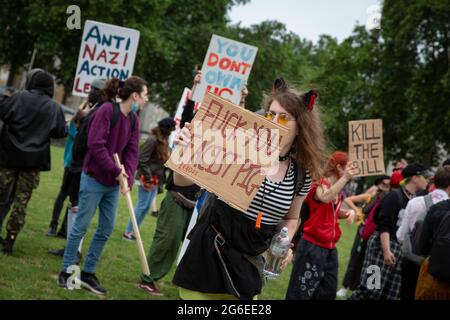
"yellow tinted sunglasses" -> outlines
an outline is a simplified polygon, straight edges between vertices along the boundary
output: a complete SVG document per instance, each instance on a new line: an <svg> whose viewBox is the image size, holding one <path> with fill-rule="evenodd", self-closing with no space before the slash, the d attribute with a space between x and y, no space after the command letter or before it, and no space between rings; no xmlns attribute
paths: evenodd
<svg viewBox="0 0 450 320"><path fill-rule="evenodd" d="M264 116L265 118L271 121L273 121L274 118L277 117L277 123L281 125L286 126L287 125L289 121L295 121L295 120L290 118L288 114L284 113L281 113L277 114L271 111L269 111L264 114Z"/></svg>

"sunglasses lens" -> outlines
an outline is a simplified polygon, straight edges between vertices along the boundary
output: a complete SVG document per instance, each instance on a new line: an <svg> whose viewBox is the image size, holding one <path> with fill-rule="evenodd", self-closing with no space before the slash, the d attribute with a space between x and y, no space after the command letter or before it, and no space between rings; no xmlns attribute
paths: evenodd
<svg viewBox="0 0 450 320"><path fill-rule="evenodd" d="M264 116L266 119L271 120L273 119L273 114L270 112L266 112Z"/></svg>
<svg viewBox="0 0 450 320"><path fill-rule="evenodd" d="M280 125L284 125L284 126L288 124L289 120L288 116L285 114L279 114L278 118L278 122Z"/></svg>

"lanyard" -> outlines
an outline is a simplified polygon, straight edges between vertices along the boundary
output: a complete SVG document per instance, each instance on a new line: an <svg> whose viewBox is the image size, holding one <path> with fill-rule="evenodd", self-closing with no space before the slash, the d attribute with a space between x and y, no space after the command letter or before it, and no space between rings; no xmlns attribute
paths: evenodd
<svg viewBox="0 0 450 320"><path fill-rule="evenodd" d="M261 227L262 215L262 211L264 203L264 200L266 193L265 194L266 182L268 181L267 177L264 178L262 189L262 197L260 207L261 205L259 212L258 210L258 215L256 220L256 224L255 225L256 229L260 229ZM289 163L284 177L282 181L279 182L276 188L275 188L271 191L269 191L268 195L272 194L271 193L271 192L275 192L282 184L286 178L286 177L288 173L291 168L291 162L289 158ZM295 190L295 185L294 188Z"/></svg>

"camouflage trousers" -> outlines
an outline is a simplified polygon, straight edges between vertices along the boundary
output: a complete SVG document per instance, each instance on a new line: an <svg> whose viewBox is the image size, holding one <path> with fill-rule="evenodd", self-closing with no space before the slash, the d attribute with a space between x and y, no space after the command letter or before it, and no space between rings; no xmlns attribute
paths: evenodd
<svg viewBox="0 0 450 320"><path fill-rule="evenodd" d="M38 187L40 179L40 170L17 170L0 167L0 206L4 207L12 206L12 210L7 224L6 229L9 234L18 234L24 225L25 223L26 209L32 194L33 189Z"/></svg>

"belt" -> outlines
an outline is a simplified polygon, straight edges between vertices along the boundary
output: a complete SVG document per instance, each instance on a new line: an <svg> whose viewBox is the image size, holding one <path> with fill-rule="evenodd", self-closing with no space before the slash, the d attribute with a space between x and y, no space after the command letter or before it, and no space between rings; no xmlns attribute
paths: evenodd
<svg viewBox="0 0 450 320"><path fill-rule="evenodd" d="M234 292L236 297L240 298L240 294L236 288L232 280L229 272L224 260L223 259L222 254L219 248L219 245L223 246L226 242L221 233L211 224L210 225L211 227L216 234L215 238L214 239L214 246L218 255L220 261L224 269L227 278Z"/></svg>

